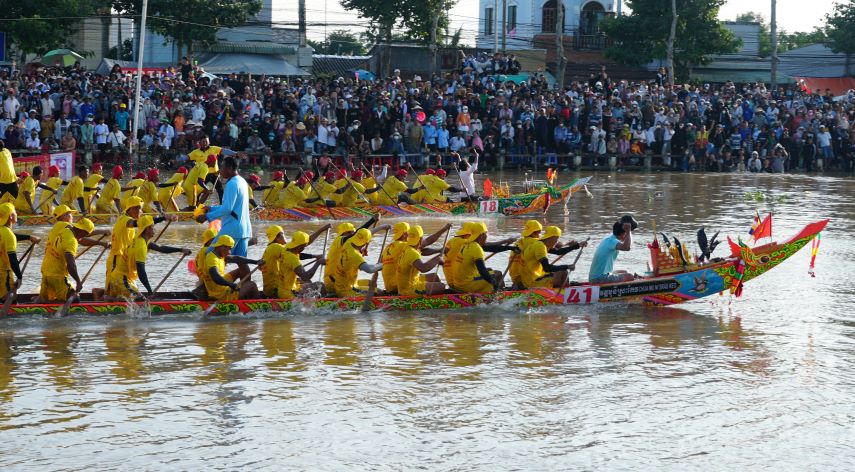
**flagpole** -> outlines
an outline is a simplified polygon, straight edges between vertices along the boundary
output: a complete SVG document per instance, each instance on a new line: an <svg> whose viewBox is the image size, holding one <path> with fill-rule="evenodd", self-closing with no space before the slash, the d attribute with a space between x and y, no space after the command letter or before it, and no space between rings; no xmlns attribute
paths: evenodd
<svg viewBox="0 0 855 472"><path fill-rule="evenodd" d="M146 31L147 11L148 0L143 0L142 7L142 14L140 28L140 35L138 49L138 60L136 82L136 87L134 103L133 117L131 133L131 138L128 147L129 161L132 159L133 151L136 140L140 107L141 91L141 81Z"/></svg>

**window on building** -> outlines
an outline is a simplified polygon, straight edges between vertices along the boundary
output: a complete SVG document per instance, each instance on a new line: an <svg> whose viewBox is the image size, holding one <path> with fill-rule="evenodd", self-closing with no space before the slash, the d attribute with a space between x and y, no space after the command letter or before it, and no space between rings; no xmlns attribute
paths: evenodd
<svg viewBox="0 0 855 472"><path fill-rule="evenodd" d="M549 0L542 7L542 23L541 31L545 33L556 33L557 13L558 2L555 0ZM566 9L565 12L565 23L566 21ZM564 9L563 4L560 8ZM564 29L563 24L562 26L562 32Z"/></svg>
<svg viewBox="0 0 855 472"><path fill-rule="evenodd" d="M484 24L484 34L489 36L493 34L494 21L493 14L493 8L485 8L484 19L485 23Z"/></svg>
<svg viewBox="0 0 855 472"><path fill-rule="evenodd" d="M516 28L517 22L517 5L513 5L508 7L507 16L507 30L510 31Z"/></svg>

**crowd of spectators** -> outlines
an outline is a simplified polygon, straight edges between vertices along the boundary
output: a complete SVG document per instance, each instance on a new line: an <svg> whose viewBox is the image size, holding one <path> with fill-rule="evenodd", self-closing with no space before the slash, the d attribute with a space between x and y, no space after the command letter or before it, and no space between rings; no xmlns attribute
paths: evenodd
<svg viewBox="0 0 855 472"><path fill-rule="evenodd" d="M403 77L397 69L390 78L369 81L347 78L296 80L240 74L217 78L204 73L185 58L176 67L143 76L139 124L132 124L135 77L116 66L108 75L99 75L80 67L0 71L3 95L0 137L9 149L45 149L91 151L96 160L120 159L132 141L146 155L154 155L164 166L180 164L201 136L208 135L213 144L248 153L267 162L280 156L302 159L327 154L367 160L372 155L390 155L400 164L424 165L426 156L477 149L482 156L482 169L504 164L524 168L538 162L574 165L570 156L581 155L585 165L604 165L610 156L618 156L618 165L640 164L646 155L661 167L686 170L777 172L852 169L855 141L851 124L855 118L855 93L834 97L829 90L811 92L796 84L771 89L760 83L680 84L669 92L664 69L645 83L611 79L604 68L585 81L574 81L558 91L542 73L527 74L520 80L518 61L511 55L461 55L459 69L429 78Z"/></svg>

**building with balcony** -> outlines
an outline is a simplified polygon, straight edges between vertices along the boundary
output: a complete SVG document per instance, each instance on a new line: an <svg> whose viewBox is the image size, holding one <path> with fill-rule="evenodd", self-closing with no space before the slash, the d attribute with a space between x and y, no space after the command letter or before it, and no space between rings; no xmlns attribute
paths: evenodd
<svg viewBox="0 0 855 472"><path fill-rule="evenodd" d="M504 0L507 7L506 12L496 11L501 9L503 2L494 0L481 0L479 6L479 29L476 42L478 48L494 49L498 38L498 49L502 49L503 39L506 49L554 48L556 31L563 31L566 45L574 49L603 49L607 40L600 30L599 23L602 19L620 13L620 0ZM564 25L558 25L558 12L559 4L564 10ZM506 31L503 37L503 23Z"/></svg>

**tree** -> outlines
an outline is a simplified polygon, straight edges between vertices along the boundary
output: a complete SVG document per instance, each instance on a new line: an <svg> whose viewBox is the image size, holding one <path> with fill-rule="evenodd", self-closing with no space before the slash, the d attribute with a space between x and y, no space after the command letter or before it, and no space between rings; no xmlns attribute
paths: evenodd
<svg viewBox="0 0 855 472"><path fill-rule="evenodd" d="M797 32L789 33L784 30L780 30L778 36L778 49L779 53L817 43L824 43L827 39L825 33L820 27L816 27L812 32ZM760 30L758 38L758 55L763 58L768 57L771 53L771 40L770 36L769 25L761 13L754 12L746 12L736 16L736 21L741 22L756 22L760 24Z"/></svg>
<svg viewBox="0 0 855 472"><path fill-rule="evenodd" d="M345 9L359 12L359 16L370 21L367 33L373 38L381 38L387 46L382 50L381 75L388 76L391 68L391 51L389 47L392 41L393 27L400 21L402 12L401 5L408 0L341 0L340 4Z"/></svg>
<svg viewBox="0 0 855 472"><path fill-rule="evenodd" d="M605 56L620 63L638 66L647 64L656 59L663 59L666 55L672 15L662 13L671 11L670 0L627 0L627 9L631 11L629 15L603 20L602 30L615 42L605 50ZM682 76L691 76L691 67L710 63L712 55L732 53L738 49L740 41L717 20L718 13L725 0L679 0L677 7L678 19L674 44L675 71L668 72Z"/></svg>
<svg viewBox="0 0 855 472"><path fill-rule="evenodd" d="M367 49L365 45L356 34L345 30L334 30L328 35L326 40L317 42L309 40L308 43L314 49L316 54L349 55L364 55Z"/></svg>
<svg viewBox="0 0 855 472"><path fill-rule="evenodd" d="M183 0L177 2L173 0L150 0L149 7L148 28L152 31L162 35L175 43L180 54L186 46L189 55L193 53L195 44L207 45L216 42L216 35L220 28L230 28L244 25L249 19L261 10L261 0Z"/></svg>
<svg viewBox="0 0 855 472"><path fill-rule="evenodd" d="M40 54L60 47L67 46L69 38L77 29L79 22L55 19L58 18L86 16L93 13L91 2L84 0L38 0L16 1L3 0L0 4L0 8L3 12L1 16L9 20L0 20L0 30L6 31L8 43L16 45L21 54L22 63L27 54L33 53Z"/></svg>
<svg viewBox="0 0 855 472"><path fill-rule="evenodd" d="M750 11L737 15L736 20L738 22L745 22L749 23L754 22L759 23L760 27L758 38L758 55L761 57L768 57L771 53L771 42L769 26L766 20L761 13ZM781 51L780 36L779 38L779 51Z"/></svg>
<svg viewBox="0 0 855 472"><path fill-rule="evenodd" d="M826 15L826 32L830 46L833 52L846 54L846 75L852 75L850 71L851 57L855 52L855 0L850 0L847 2L835 4L832 13Z"/></svg>

